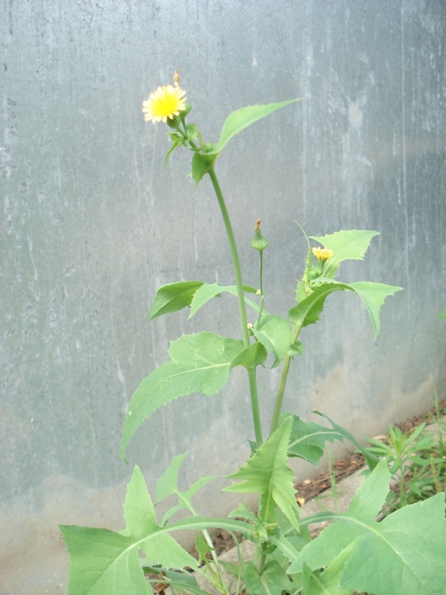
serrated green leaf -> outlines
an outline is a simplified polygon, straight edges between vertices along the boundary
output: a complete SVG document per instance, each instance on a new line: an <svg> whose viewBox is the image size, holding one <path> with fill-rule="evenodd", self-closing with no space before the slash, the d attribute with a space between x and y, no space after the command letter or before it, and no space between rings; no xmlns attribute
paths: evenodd
<svg viewBox="0 0 446 595"><path fill-rule="evenodd" d="M324 267L324 276L329 277L333 277L342 261L347 260L362 260L370 244L372 238L380 234L376 231L364 230L342 230L333 234L327 235L321 237L313 236L309 236L313 239L321 243L323 247L333 251L333 255L326 263Z"/></svg>
<svg viewBox="0 0 446 595"><path fill-rule="evenodd" d="M195 293L205 283L198 281L188 281L164 285L159 288L149 313L149 320L152 320L162 315L178 311L190 305Z"/></svg>
<svg viewBox="0 0 446 595"><path fill-rule="evenodd" d="M180 520L167 527L161 527L141 539L136 539L132 536L126 536L104 529L59 525L70 555L68 595L121 595L125 593L140 595L148 595L151 591L144 576L138 554L140 548L150 559L154 559L156 563L169 568L197 567L199 563L180 546L168 533L183 530L200 531L209 528L218 528L250 536L252 531L251 526L244 522L234 520L197 517Z"/></svg>
<svg viewBox="0 0 446 595"><path fill-rule="evenodd" d="M205 175L211 171L214 162L217 157L217 154L211 154L199 152L195 152L192 161L192 176L196 184L197 185Z"/></svg>
<svg viewBox="0 0 446 595"><path fill-rule="evenodd" d="M186 455L182 454L175 457L164 473L157 482L156 489L156 497L158 502L172 495L177 496L177 504L165 512L160 526L165 526L169 519L180 510L185 509L192 510L192 497L203 487L217 476L206 476L201 478L193 484L188 490L184 491L178 488L178 471L180 466Z"/></svg>
<svg viewBox="0 0 446 595"><path fill-rule="evenodd" d="M167 164L169 158L172 152L178 147L183 144L182 138L179 134L174 132L175 133L170 133L169 135L172 141L172 145L168 152L167 153L165 159L165 163Z"/></svg>
<svg viewBox="0 0 446 595"><path fill-rule="evenodd" d="M291 330L287 321L282 317L270 315L263 318L258 327L254 327L252 331L257 340L275 357L274 361L271 367L274 368L281 362L290 347L292 341Z"/></svg>
<svg viewBox="0 0 446 595"><path fill-rule="evenodd" d="M191 308L189 318L190 318L203 306L214 297L220 297L220 294L224 292L230 293L237 296L237 290L236 286L222 286L217 283L209 284L203 283L201 287L196 291L191 302ZM251 293L256 293L256 289L249 286L243 286L244 291Z"/></svg>
<svg viewBox="0 0 446 595"><path fill-rule="evenodd" d="M375 338L378 336L380 329L379 311L386 298L393 295L397 292L403 289L400 287L387 285L379 283L363 282L357 282L349 284L349 286L362 300L367 309L373 324Z"/></svg>
<svg viewBox="0 0 446 595"><path fill-rule="evenodd" d="M323 417L328 420L332 427L323 426L312 422L305 422L296 415L291 415L293 422L288 449L288 456L293 457L293 456L303 458L316 466L323 455L326 441L332 443L336 440L342 442L346 439L353 443L365 456L369 466L372 470L376 466L378 459L371 454L368 450L361 445L349 431L343 428L326 416L314 410L314 413ZM284 412L283 417L288 417L290 414Z"/></svg>
<svg viewBox="0 0 446 595"><path fill-rule="evenodd" d="M240 483L234 483L223 490L228 492L260 494L260 500L259 515L263 522L274 523L275 519L275 506L279 507L293 526L299 531L297 519L298 511L293 484L294 472L287 466L287 447L291 430L292 418L285 420L272 436L258 448L246 464L235 473L226 476L230 479L245 480Z"/></svg>
<svg viewBox="0 0 446 595"><path fill-rule="evenodd" d="M347 289L341 286L343 285L339 283L335 285L323 285L314 288L313 292L296 306L295 306L289 310L288 315L294 327L302 328L317 322L323 309L326 298L334 291L338 290Z"/></svg>
<svg viewBox="0 0 446 595"><path fill-rule="evenodd" d="M132 397L126 418L121 443L121 457L123 457L129 441L143 421L148 417L159 407L180 396L185 396L195 392L199 392L206 396L214 395L222 389L229 379L230 367L235 356L243 350L243 342L238 340L223 338L213 333L203 332L195 335L184 335L171 343L169 354L171 361L165 363L144 379Z"/></svg>
<svg viewBox="0 0 446 595"><path fill-rule="evenodd" d="M237 355L234 359L231 364L231 368L238 366L243 366L248 369L252 369L259 365L263 365L267 358L267 353L265 347L259 342L255 342L250 347L245 349Z"/></svg>
<svg viewBox="0 0 446 595"><path fill-rule="evenodd" d="M379 283L365 282L357 282L349 284L341 283L330 278L318 278L313 283L320 283L311 294L288 312L288 316L293 324L302 328L317 321L322 310L327 296L334 291L340 290L345 291L351 291L357 294L361 299L366 307L372 322L375 338L378 336L380 329L379 311L385 300L385 298L391 296L402 288Z"/></svg>
<svg viewBox="0 0 446 595"><path fill-rule="evenodd" d="M141 471L139 467L135 466L130 483L128 485L125 501L123 506L126 523L131 535L136 539L141 539L146 535L150 534L157 530L157 525L154 507Z"/></svg>
<svg viewBox="0 0 446 595"><path fill-rule="evenodd" d="M277 110L300 100L301 99L294 99L285 102L262 105L248 106L235 111L230 114L223 125L218 143L213 146L210 153L219 154L224 147L229 141L233 137L247 127L257 121L263 118Z"/></svg>
<svg viewBox="0 0 446 595"><path fill-rule="evenodd" d="M157 503L175 493L178 489L177 483L178 481L178 471L184 459L187 455L187 453L183 453L176 456L172 459L170 464L158 480L155 491Z"/></svg>

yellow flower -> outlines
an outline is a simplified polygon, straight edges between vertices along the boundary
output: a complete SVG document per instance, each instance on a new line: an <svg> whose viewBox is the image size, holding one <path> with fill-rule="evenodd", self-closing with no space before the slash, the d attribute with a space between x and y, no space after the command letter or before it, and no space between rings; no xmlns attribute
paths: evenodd
<svg viewBox="0 0 446 595"><path fill-rule="evenodd" d="M321 261L325 261L332 257L333 255L333 251L329 249L317 247L313 247L312 251L317 260Z"/></svg>
<svg viewBox="0 0 446 595"><path fill-rule="evenodd" d="M143 102L143 106L142 110L146 121L158 122L162 121L166 123L168 118L172 119L180 114L181 111L185 110L186 96L186 92L178 86L167 85L159 87L153 92L149 96L147 100Z"/></svg>

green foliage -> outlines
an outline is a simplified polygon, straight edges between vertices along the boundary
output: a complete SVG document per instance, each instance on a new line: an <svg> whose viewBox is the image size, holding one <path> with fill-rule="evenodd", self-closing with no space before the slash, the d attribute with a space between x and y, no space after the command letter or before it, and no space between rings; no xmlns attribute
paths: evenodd
<svg viewBox="0 0 446 595"><path fill-rule="evenodd" d="M342 230L333 234L320 237L316 236L310 236L310 238L315 240L320 243L323 247L332 251L333 255L327 263L324 273L326 277L334 277L339 267L340 263L346 260L361 260L363 259L373 237L379 235L377 231L357 230Z"/></svg>
<svg viewBox="0 0 446 595"><path fill-rule="evenodd" d="M439 314L438 317L438 318L442 319L446 319L446 309L445 311Z"/></svg>
<svg viewBox="0 0 446 595"><path fill-rule="evenodd" d="M335 423L334 421L318 412L314 412L328 420L332 427L330 428L311 422L305 422L296 415L292 415L293 423L288 446L288 456L293 457L300 457L317 466L324 453L326 441L333 443L336 440L343 442L346 439L350 441L364 454L370 469L373 469L379 460L365 448L363 448L350 432ZM284 416L290 415L285 412Z"/></svg>
<svg viewBox="0 0 446 595"><path fill-rule="evenodd" d="M160 565L166 568L181 569L186 567L198 569L198 562L176 542L170 533L183 529L195 530L204 530L208 527L220 527L230 531L238 531L250 535L251 528L245 523L239 521L223 519L203 519L197 515L172 524L168 526L158 526L155 514L155 510L139 467L135 467L132 478L129 484L124 505L124 514L127 526L120 534L104 529L60 525L70 555L69 584L68 595L122 595L122 593L145 595L152 592L146 579L137 552L141 551L146 555L145 566ZM160 489L164 498L169 491L176 493L176 474L182 459L179 456L161 481ZM187 492L179 493L180 499L190 502L193 487ZM179 583L189 587L190 583L182 573L177 579ZM170 518L173 514L165 514Z"/></svg>
<svg viewBox="0 0 446 595"><path fill-rule="evenodd" d="M168 567L181 568L188 566L193 568L197 566L197 561L191 556L167 533L157 526L154 508L140 469L136 466L128 488L124 509L127 525L127 535L122 535L103 529L95 529L72 526L60 526L61 530L71 556L68 595L120 595L125 592L141 594L152 593L144 577L138 555L138 550L142 550L150 562L154 560Z"/></svg>
<svg viewBox="0 0 446 595"><path fill-rule="evenodd" d="M291 345L292 341L292 336L290 327L287 321L283 317L269 315L262 318L257 328L253 327L252 331L254 336L266 349L270 353L274 356L274 361L271 368L276 367L283 359Z"/></svg>
<svg viewBox="0 0 446 595"><path fill-rule="evenodd" d="M226 292L231 294L237 296L237 286L222 286L217 283L211 284L203 284L195 293L191 302L191 308L189 318L190 318L203 306L214 297L220 297L222 293ZM256 294L256 289L245 285L243 288L246 293ZM258 312L258 305L251 301L250 304L254 304L254 309Z"/></svg>
<svg viewBox="0 0 446 595"><path fill-rule="evenodd" d="M229 595L222 566L212 545L209 529L218 528L241 535L255 544L254 560L243 560L240 548L238 564L225 564L234 581L237 595L244 587L250 595L315 594L346 595L353 589L385 595L403 592L409 595L440 594L444 581L445 538L444 496L439 494L428 501L404 508L377 524L375 519L388 493L389 475L385 460L378 463L372 449L365 451L351 434L326 417L330 427L304 421L294 415L280 413L291 360L304 349L299 339L301 329L317 322L328 296L335 291L350 291L360 296L371 318L375 337L380 331L379 313L385 299L401 288L369 282L341 283L334 278L344 260L362 260L376 232L351 230L313 238L325 248L312 251L308 236L304 233L308 246L304 273L296 291L298 303L288 312L289 320L264 310L263 269L263 250L259 250L259 289L243 285L239 259L229 216L214 168L219 153L235 135L260 119L299 100L243 108L229 115L224 124L217 144L204 143L196 124L185 123L191 106L168 122L172 144L165 159L179 146L192 151L192 176L196 184L209 174L226 227L234 267L235 285L187 281L160 286L149 313L149 320L190 307L189 318L212 299L226 293L238 298L242 340L224 337L208 332L182 336L171 343L168 353L170 359L146 376L131 399L122 434L121 457L140 424L161 406L177 398L197 392L209 397L218 393L228 381L232 368L239 366L247 369L255 437L254 453L240 469L227 477L234 481L223 491L259 495L257 515L241 504L225 519L202 518L194 509L193 498L214 476L203 477L184 490L178 486L178 473L186 454L176 456L156 484L156 504L152 500L139 467L135 467L124 503L125 528L118 533L104 529L70 526L60 526L71 556L68 595L152 594L151 584L162 581L171 587L173 593L209 594L195 578L200 577L223 595ZM288 457L300 457L316 465L323 454L326 441L350 439L366 456L372 473L363 484L345 514L326 513L300 522ZM268 363L274 368L282 364L269 437L263 442L256 369ZM200 564L174 540L172 533L185 530L199 532L196 541ZM308 524L321 519L334 522L311 541ZM156 515L156 506L170 497L174 503L159 520ZM254 311L256 320L248 324L246 306ZM261 238L259 221L256 225L257 239ZM179 510L184 519L173 521ZM185 568L195 570L193 576Z"/></svg>
<svg viewBox="0 0 446 595"><path fill-rule="evenodd" d="M353 500L347 513L323 513L305 521L310 522L317 518L335 522L324 529L317 538L305 546L287 572L301 572L304 563L314 570L325 568L332 570L332 563L340 564L335 559L347 549L349 549L340 576L339 587L360 591L366 591L379 595L394 593L429 595L443 593L446 576L446 568L442 562L446 555L446 521L444 515L444 494L440 494L424 502L405 507L377 523L375 519L383 504L387 493L390 477L385 460L382 460L359 489Z"/></svg>
<svg viewBox="0 0 446 595"><path fill-rule="evenodd" d="M185 335L172 342L168 352L171 360L163 364L143 380L131 399L124 427L121 446L122 458L130 440L141 423L159 407L180 396L188 395L195 392L199 392L206 396L214 395L222 389L228 381L232 360L243 350L243 343L238 340L224 338L212 333L204 332L193 335Z"/></svg>
<svg viewBox="0 0 446 595"><path fill-rule="evenodd" d="M241 469L227 477L231 479L238 479L245 480L240 483L234 483L223 490L227 492L260 494L259 513L260 517L267 523L275 523L275 506L283 512L291 525L298 529L298 507L295 499L293 481L294 474L287 464L287 449L293 421L288 417L279 428L254 454Z"/></svg>
<svg viewBox="0 0 446 595"><path fill-rule="evenodd" d="M214 145L209 152L219 154L231 138L255 122L282 108L300 100L294 99L285 102L262 105L248 106L232 112L223 125L218 143Z"/></svg>
<svg viewBox="0 0 446 595"><path fill-rule="evenodd" d="M261 575L251 561L247 563L244 575L245 587L249 594L258 595L281 595L283 591L289 591L293 586L283 569L275 560L270 560L265 566Z"/></svg>
<svg viewBox="0 0 446 595"><path fill-rule="evenodd" d="M301 328L310 324L314 324L318 320L323 308L326 299L330 293L338 290L354 292L360 297L366 307L372 322L375 338L379 335L380 327L379 311L384 302L385 298L392 295L402 288L378 283L366 282L357 282L349 284L340 283L330 278L318 278L312 284L312 292L297 305L290 310L288 314L291 321L296 327Z"/></svg>
<svg viewBox="0 0 446 595"><path fill-rule="evenodd" d="M396 489L390 492L387 498L385 513L401 508L409 504L425 499L443 491L446 477L446 461L444 457L445 452L442 434L445 426L437 418L438 432L425 432L426 424L420 424L411 432L403 432L397 427L389 426L389 433L384 442L369 437L368 442L372 445L367 449L375 455L384 458L390 466L390 472L396 485Z"/></svg>
<svg viewBox="0 0 446 595"><path fill-rule="evenodd" d="M192 300L196 292L205 283L197 281L189 281L170 284L161 286L158 290L156 296L149 313L149 320L152 320L162 315L175 312L191 305Z"/></svg>

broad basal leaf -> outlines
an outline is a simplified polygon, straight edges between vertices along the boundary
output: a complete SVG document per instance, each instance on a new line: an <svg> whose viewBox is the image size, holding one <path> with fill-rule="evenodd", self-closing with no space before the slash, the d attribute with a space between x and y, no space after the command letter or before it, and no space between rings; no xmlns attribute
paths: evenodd
<svg viewBox="0 0 446 595"><path fill-rule="evenodd" d="M213 395L220 391L228 381L231 363L237 354L244 349L242 341L224 338L210 332L203 332L195 335L184 335L171 343L169 351L170 361L162 365L143 380L131 399L124 427L121 446L121 456L123 457L129 441L141 423L159 407L180 396L188 395L195 392L199 392L207 396Z"/></svg>
<svg viewBox="0 0 446 595"><path fill-rule="evenodd" d="M270 315L263 318L257 328L252 329L253 334L257 339L275 358L271 368L275 367L280 363L290 347L292 340L290 327L287 321L282 317Z"/></svg>
<svg viewBox="0 0 446 595"><path fill-rule="evenodd" d="M268 440L258 448L253 455L242 468L227 477L231 479L244 480L240 483L234 483L223 491L242 493L251 493L260 494L260 505L259 516L264 522L271 523L275 522L275 506L279 507L293 526L298 530L298 524L296 516L298 512L293 484L294 472L287 466L287 447L291 430L292 419L288 418Z"/></svg>
<svg viewBox="0 0 446 595"><path fill-rule="evenodd" d="M120 595L127 592L135 593L135 595L147 595L152 592L142 572L135 539L131 537L126 537L105 529L98 529L83 527L60 525L61 531L71 557L68 577L69 581L67 595Z"/></svg>
<svg viewBox="0 0 446 595"><path fill-rule="evenodd" d="M333 234L327 235L321 237L313 236L309 236L313 239L321 243L323 247L333 251L333 255L327 262L324 268L324 276L329 277L333 277L342 261L351 259L354 260L362 260L370 244L371 240L374 236L379 235L377 231L361 230L342 230Z"/></svg>
<svg viewBox="0 0 446 595"><path fill-rule="evenodd" d="M275 111L293 103L299 101L299 99L295 99L284 102L262 105L248 106L235 111L230 114L223 125L218 143L214 145L210 153L220 153L223 148L231 138L253 123L265 117Z"/></svg>
<svg viewBox="0 0 446 595"><path fill-rule="evenodd" d="M444 512L445 494L441 493L423 502L407 506L393 513L378 523L374 519L384 502L390 479L386 461L383 459L361 486L353 500L347 513L323 513L305 521L320 520L335 521L323 530L318 537L304 547L298 557L291 565L288 573L301 572L305 562L312 570L327 567L346 550L350 548L339 582L341 588L383 595L402 593L410 595L442 595L446 581L446 522Z"/></svg>
<svg viewBox="0 0 446 595"><path fill-rule="evenodd" d="M60 527L70 555L68 595L122 595L122 593L134 593L140 595L148 595L151 590L142 570L138 550L142 550L150 560L168 567L181 568L187 566L196 567L198 562L180 546L168 533L157 526L153 505L140 469L135 467L127 492L124 509L127 526L127 535L123 535L104 529L69 526Z"/></svg>
<svg viewBox="0 0 446 595"><path fill-rule="evenodd" d="M149 320L152 320L161 315L178 311L190 305L195 293L205 283L198 281L188 281L164 285L159 288L149 313Z"/></svg>

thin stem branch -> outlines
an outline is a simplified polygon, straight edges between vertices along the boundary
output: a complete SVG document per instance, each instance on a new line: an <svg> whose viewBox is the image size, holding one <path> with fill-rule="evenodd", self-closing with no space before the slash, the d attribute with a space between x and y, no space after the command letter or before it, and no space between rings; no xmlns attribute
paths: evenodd
<svg viewBox="0 0 446 595"><path fill-rule="evenodd" d="M288 376L291 359L291 356L287 353L284 358L278 388L270 431L271 436L276 430L278 426L281 411L282 407L286 384ZM302 328L302 324L299 324L293 331L291 344L294 345L299 335Z"/></svg>
<svg viewBox="0 0 446 595"><path fill-rule="evenodd" d="M249 347L250 343L247 322L246 308L240 264L234 235L231 222L229 216L222 192L217 178L213 168L209 172L209 173L219 204L223 218L229 242L233 264L236 282L239 307L241 326L242 324L242 330L243 340L245 348Z"/></svg>
<svg viewBox="0 0 446 595"><path fill-rule="evenodd" d="M211 168L209 174L217 197L224 222L230 246L236 282L239 309L243 340L245 348L250 347L250 341L247 323L246 307L240 263L232 226L224 199L218 180L213 168ZM250 391L251 405L256 441L258 447L263 442L262 438L261 421L257 387L256 368L248 369L248 375Z"/></svg>

